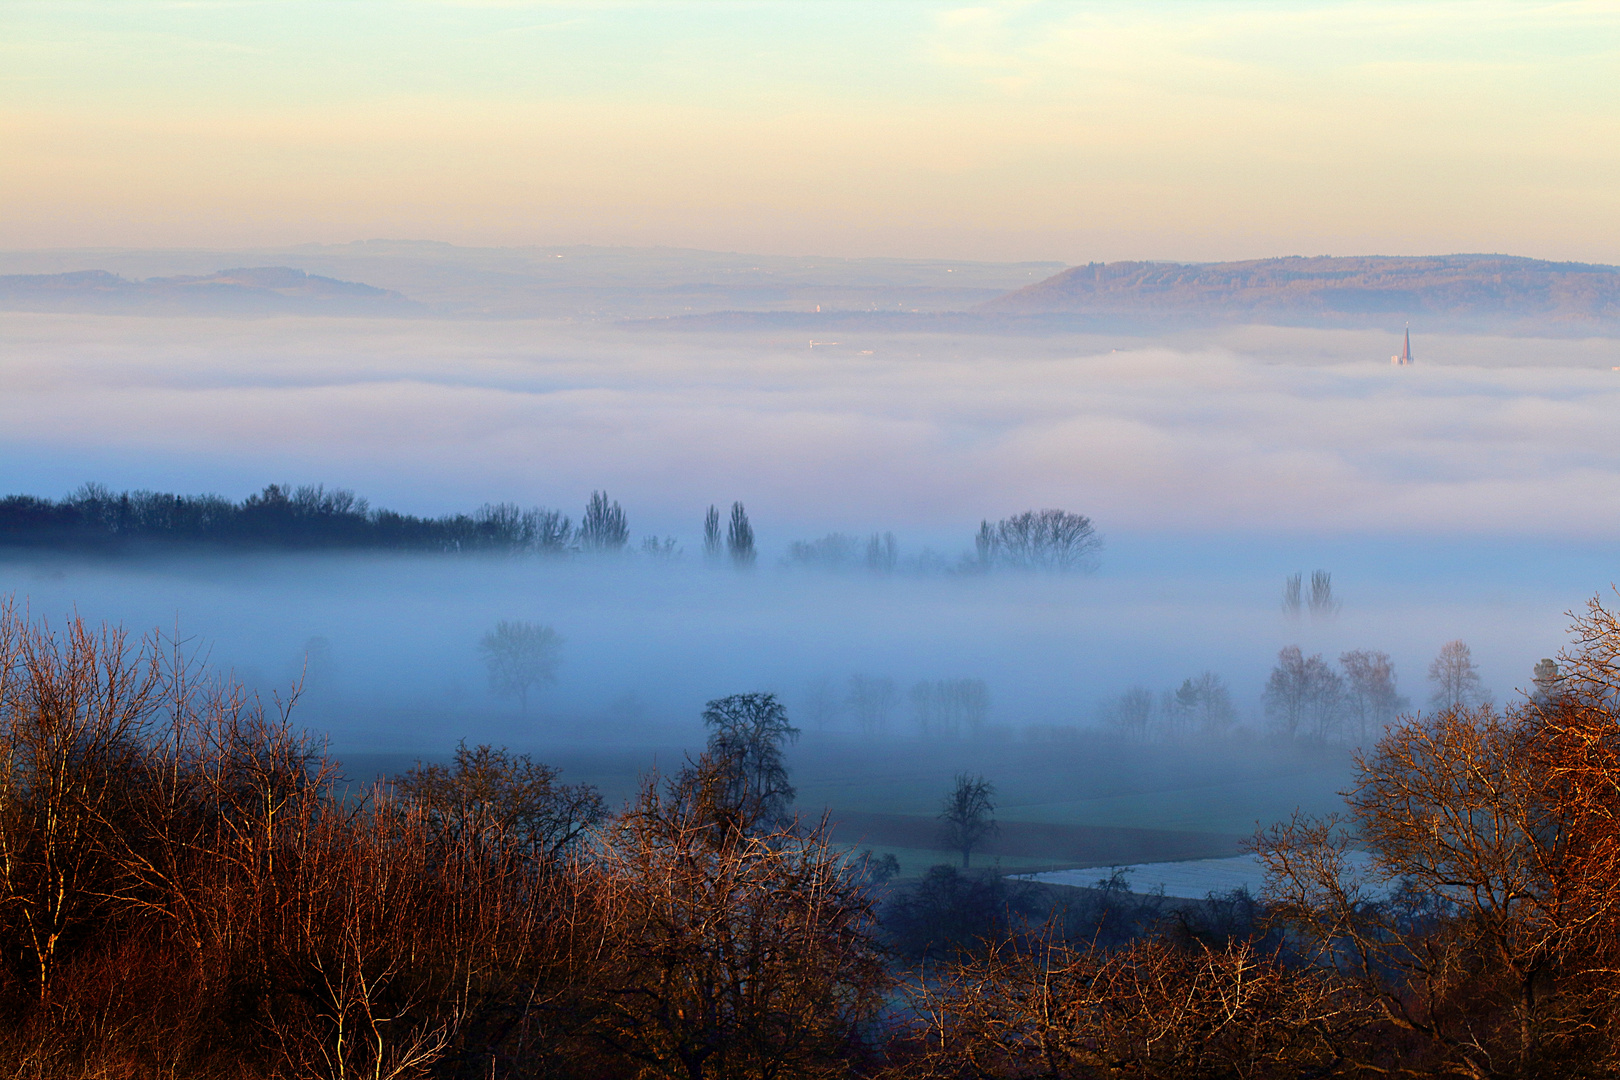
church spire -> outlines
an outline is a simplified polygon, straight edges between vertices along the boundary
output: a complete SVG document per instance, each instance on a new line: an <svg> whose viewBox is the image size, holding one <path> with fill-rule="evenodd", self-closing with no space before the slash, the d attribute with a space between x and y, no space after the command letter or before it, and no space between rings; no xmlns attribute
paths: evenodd
<svg viewBox="0 0 1620 1080"><path fill-rule="evenodd" d="M1402 352L1398 355L1391 357L1391 363L1396 366L1410 366L1413 362L1410 344L1410 331L1409 326L1406 329Z"/></svg>

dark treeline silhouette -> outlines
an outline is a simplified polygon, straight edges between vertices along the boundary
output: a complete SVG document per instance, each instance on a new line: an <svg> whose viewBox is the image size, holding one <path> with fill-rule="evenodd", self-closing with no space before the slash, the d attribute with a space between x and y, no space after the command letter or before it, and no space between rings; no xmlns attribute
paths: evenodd
<svg viewBox="0 0 1620 1080"><path fill-rule="evenodd" d="M363 549L444 552L486 551L564 553L577 541L569 519L556 511L489 503L473 513L424 518L371 507L348 490L272 485L238 503L216 495L188 496L146 491L115 493L90 483L60 501L23 495L0 498L0 545L105 549L166 545L276 549ZM584 538L596 543L600 530ZM623 528L621 511L614 523Z"/></svg>

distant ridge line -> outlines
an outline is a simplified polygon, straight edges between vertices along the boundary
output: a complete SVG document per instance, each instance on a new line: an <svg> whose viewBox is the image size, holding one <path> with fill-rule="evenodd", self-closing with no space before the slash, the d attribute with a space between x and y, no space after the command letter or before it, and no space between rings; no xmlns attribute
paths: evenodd
<svg viewBox="0 0 1620 1080"><path fill-rule="evenodd" d="M1490 326L1523 322L1604 325L1620 323L1620 266L1543 260L1503 255L1463 254L1439 256L1289 257L1200 264L1132 261L1079 265L975 307L982 314L1204 314L1228 317L1285 316L1295 320L1383 324L1392 316L1434 316L1446 321L1467 320Z"/></svg>

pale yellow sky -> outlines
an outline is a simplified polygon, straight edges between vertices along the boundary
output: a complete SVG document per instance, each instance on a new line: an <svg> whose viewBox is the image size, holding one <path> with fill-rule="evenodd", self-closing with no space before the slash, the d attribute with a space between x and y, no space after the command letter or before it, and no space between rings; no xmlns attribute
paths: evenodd
<svg viewBox="0 0 1620 1080"><path fill-rule="evenodd" d="M1620 3L1133 3L1129 4L741 3L10 3L0 8L0 247L244 246L402 236L479 244L662 244L781 253L1063 259L1217 259L1281 254L1488 251L1620 263Z"/></svg>

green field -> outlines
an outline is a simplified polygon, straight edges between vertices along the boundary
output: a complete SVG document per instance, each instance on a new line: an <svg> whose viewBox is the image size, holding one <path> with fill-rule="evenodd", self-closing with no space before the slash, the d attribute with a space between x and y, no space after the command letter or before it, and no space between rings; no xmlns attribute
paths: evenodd
<svg viewBox="0 0 1620 1080"><path fill-rule="evenodd" d="M1296 809L1317 815L1341 809L1352 770L1348 752L1340 748L1232 740L1174 745L1130 743L1087 734L1036 741L1014 737L968 741L866 741L811 733L789 750L788 759L798 791L797 809L806 818L832 817L838 841L879 854L894 854L908 877L935 863L959 861L960 855L937 847L935 814L957 771L980 773L996 785L1001 835L986 843L973 862L1012 871L1114 865L1131 862L1227 856L1258 827L1289 817ZM656 768L668 773L682 765L685 750L675 745L587 746L575 743L535 752L536 758L562 768L564 781L595 783L615 808L633 796L639 778ZM350 755L344 772L355 779L399 772L414 760L406 755Z"/></svg>

